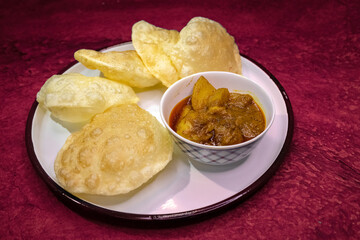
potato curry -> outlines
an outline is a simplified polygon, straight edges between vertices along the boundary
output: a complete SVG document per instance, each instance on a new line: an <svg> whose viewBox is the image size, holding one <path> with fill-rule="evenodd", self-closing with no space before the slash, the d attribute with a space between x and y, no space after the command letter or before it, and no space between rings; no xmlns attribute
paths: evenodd
<svg viewBox="0 0 360 240"><path fill-rule="evenodd" d="M209 83L207 79L202 76L198 80L194 86L192 95L186 98L176 105L172 111L170 117L170 127L180 135L192 141L203 144L219 146L230 145L241 143L251 139L260 134L265 128L265 116L250 94L231 93L225 88L220 88L216 89Z"/></svg>

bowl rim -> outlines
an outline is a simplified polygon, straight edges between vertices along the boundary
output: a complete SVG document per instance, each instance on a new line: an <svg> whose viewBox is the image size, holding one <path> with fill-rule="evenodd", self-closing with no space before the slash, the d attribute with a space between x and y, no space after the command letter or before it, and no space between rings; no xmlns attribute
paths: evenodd
<svg viewBox="0 0 360 240"><path fill-rule="evenodd" d="M240 74L230 72L222 71L207 71L203 72L199 72L185 77L177 81L168 88L166 90L162 96L160 103L160 115L163 122L166 128L170 131L173 136L186 143L192 146L200 148L218 151L225 150L240 148L244 147L253 143L257 141L264 136L271 126L275 118L275 107L273 99L269 93L262 87L258 84L250 79ZM238 77L243 81L248 81L255 86L263 91L266 96L270 101L270 104L272 108L272 113L269 121L266 127L260 134L253 138L247 141L240 143L231 145L217 146L201 144L187 139L183 137L174 131L169 125L167 120L165 119L163 111L163 107L165 103L165 99L171 90L186 81L191 81L194 77L212 73L216 73L220 74L231 75Z"/></svg>

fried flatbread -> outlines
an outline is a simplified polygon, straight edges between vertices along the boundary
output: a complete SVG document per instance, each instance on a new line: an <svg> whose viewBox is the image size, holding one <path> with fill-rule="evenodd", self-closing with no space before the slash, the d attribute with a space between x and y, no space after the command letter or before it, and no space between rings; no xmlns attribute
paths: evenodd
<svg viewBox="0 0 360 240"><path fill-rule="evenodd" d="M192 74L205 71L226 71L241 74L241 59L238 48L232 36L227 32L225 28L215 21L201 17L195 17L189 21L187 25L179 32L175 30L169 30L157 27L145 21L140 21L134 24L132 30L132 39L134 47L146 66L152 74L158 78L164 85L168 87L178 80Z"/></svg>
<svg viewBox="0 0 360 240"><path fill-rule="evenodd" d="M103 113L96 115L89 124L85 125L80 131L69 136L64 145L57 155L54 166L56 176L60 184L67 190L74 193L83 193L103 195L110 195L125 194L139 187L150 179L164 168L172 158L173 146L172 140L168 132L158 120L148 112L144 110L135 104L126 104L115 107L112 107Z"/></svg>
<svg viewBox="0 0 360 240"><path fill-rule="evenodd" d="M41 106L50 111L53 116L58 119L67 122L83 122L87 121L96 114L102 112L108 108L115 105L131 103L137 103L139 100L132 88L124 84L99 77L91 77L85 76L79 73L67 73L69 74L55 75L48 79L37 94L37 100Z"/></svg>
<svg viewBox="0 0 360 240"><path fill-rule="evenodd" d="M105 77L112 80L121 82L126 84L132 87L143 88L153 86L161 82L150 73L143 63L141 59L135 50L130 50L121 52L117 51L104 52L104 53L93 50L85 49L81 49L76 51L74 55L75 59L82 63L86 67L90 69L96 69L102 72Z"/></svg>

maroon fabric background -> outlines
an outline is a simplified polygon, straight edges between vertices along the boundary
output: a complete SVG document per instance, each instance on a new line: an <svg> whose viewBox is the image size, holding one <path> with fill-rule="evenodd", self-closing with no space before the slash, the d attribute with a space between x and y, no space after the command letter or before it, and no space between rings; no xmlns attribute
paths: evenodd
<svg viewBox="0 0 360 240"><path fill-rule="evenodd" d="M225 0L203 1L148 1L72 0L62 1L33 0L29 1L0 1L0 67L1 100L0 111L1 131L0 154L0 239L265 239L355 239L360 236L360 148L359 144L360 102L360 1L345 0L339 1L285 1L229 1ZM61 71L74 61L72 53L81 48L98 49L131 40L131 28L134 23L142 19L161 27L180 30L194 16L208 17L222 24L235 38L241 52L257 61L273 73L288 93L293 107L295 122L293 142L286 157L280 168L267 184L248 200L219 215L207 220L175 228L138 229L119 224L115 225L89 219L69 209L55 197L33 168L27 154L24 139L25 126L28 113L38 91L47 78Z"/></svg>

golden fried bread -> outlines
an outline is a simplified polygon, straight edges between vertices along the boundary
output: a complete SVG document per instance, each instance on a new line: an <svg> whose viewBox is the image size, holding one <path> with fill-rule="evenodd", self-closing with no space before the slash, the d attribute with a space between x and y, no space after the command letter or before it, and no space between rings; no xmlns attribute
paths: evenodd
<svg viewBox="0 0 360 240"><path fill-rule="evenodd" d="M37 100L41 106L50 111L55 118L68 122L82 122L87 121L96 114L102 112L108 108L115 105L129 103L137 103L139 100L132 88L124 84L99 77L88 77L78 73L67 73L69 74L55 75L48 79L37 94Z"/></svg>
<svg viewBox="0 0 360 240"><path fill-rule="evenodd" d="M232 36L218 23L212 20L201 17L195 17L189 21L187 25L179 32L175 30L169 30L157 27L145 21L140 21L134 24L132 30L132 41L135 49L150 72L160 80L165 86L169 86L178 80L192 74L205 71L226 71L241 74L241 59L238 48Z"/></svg>
<svg viewBox="0 0 360 240"><path fill-rule="evenodd" d="M147 69L139 56L136 51L132 50L125 51L121 52L117 51L104 52L104 53L93 50L81 49L76 51L74 55L75 59L82 63L86 67L90 69L96 69L102 72L105 77L112 80L121 82L126 84L132 87L143 88L153 86L161 82L151 74Z"/></svg>
<svg viewBox="0 0 360 240"><path fill-rule="evenodd" d="M62 186L67 190L74 193L85 193L103 195L114 195L127 193L139 187L150 179L164 168L172 158L173 146L172 140L168 132L158 120L148 112L144 110L135 104L124 104L109 109L103 113L96 115L91 122L86 125L79 131L69 136L56 158L54 167L57 179Z"/></svg>

